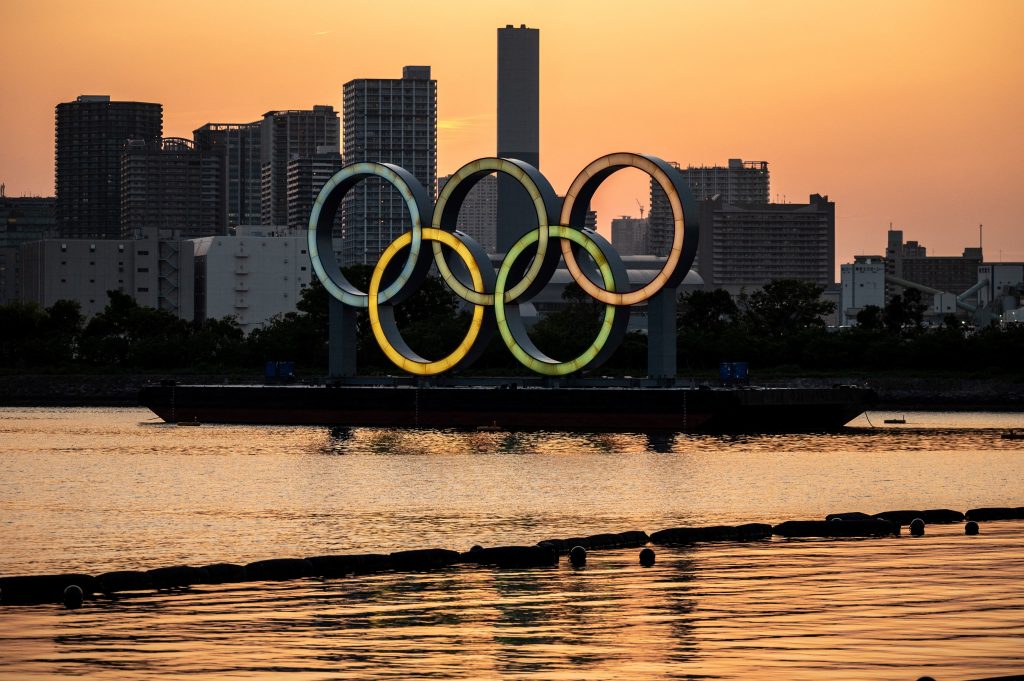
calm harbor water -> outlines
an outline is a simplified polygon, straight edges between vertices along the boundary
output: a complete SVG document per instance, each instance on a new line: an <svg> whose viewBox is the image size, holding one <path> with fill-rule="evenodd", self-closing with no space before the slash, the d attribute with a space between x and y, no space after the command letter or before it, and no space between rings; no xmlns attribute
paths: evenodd
<svg viewBox="0 0 1024 681"><path fill-rule="evenodd" d="M484 433L358 429L333 435L322 428L208 426L185 428L163 424L144 409L0 409L0 575L109 570L414 548L532 543L545 538L684 525L817 518L836 511L1024 505L1024 443L999 437L1008 428L1024 428L1024 414L907 413L905 425L882 425L889 414L873 412L838 435L648 437L642 434ZM340 580L196 587L180 594L143 593L66 612L56 606L0 607L0 675L18 678L71 674L131 678L151 675L322 678L412 677L515 678L824 678L963 679L1024 671L1024 520L984 524L979 537L964 537L961 525L929 526L925 538L771 541L658 550L657 565L641 570L635 549L592 553L586 569L510 570L458 569L426 574L386 574Z"/></svg>

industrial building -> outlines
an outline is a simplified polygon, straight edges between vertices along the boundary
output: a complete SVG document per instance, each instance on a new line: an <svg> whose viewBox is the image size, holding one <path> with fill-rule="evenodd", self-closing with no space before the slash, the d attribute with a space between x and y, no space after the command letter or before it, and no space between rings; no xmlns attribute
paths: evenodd
<svg viewBox="0 0 1024 681"><path fill-rule="evenodd" d="M241 229L240 236L203 238L194 241L195 300L195 317L196 321L233 317L246 333L260 327L277 315L293 311L304 287L310 283L310 265L305 231L289 236L275 236L257 229Z"/></svg>
<svg viewBox="0 0 1024 681"><path fill-rule="evenodd" d="M121 239L131 235L121 224L121 157L125 144L132 139L155 141L162 137L162 104L111 100L109 96L81 95L74 101L57 104L55 112L55 153L56 215L59 234L68 239L84 238Z"/></svg>
<svg viewBox="0 0 1024 681"><path fill-rule="evenodd" d="M887 276L912 281L923 286L956 295L976 284L978 268L984 260L981 247L966 247L961 256L928 256L926 247L915 241L903 241L903 231L890 229L888 233L885 259ZM890 283L887 290L886 301L890 300L900 290ZM923 291L922 301L927 305L932 305L934 295Z"/></svg>
<svg viewBox="0 0 1024 681"><path fill-rule="evenodd" d="M431 197L435 196L437 172L437 81L431 78L430 66L404 66L401 79L355 79L344 84L344 163L369 162L393 163L413 174ZM388 244L410 228L407 206L396 189L375 177L357 184L346 196L341 206L343 237L342 263L373 263Z"/></svg>
<svg viewBox="0 0 1024 681"><path fill-rule="evenodd" d="M856 325L858 313L868 306L874 306L880 309L885 306L885 258L877 255L855 256L854 263L841 265L841 299L838 307L839 323L843 325Z"/></svg>
<svg viewBox="0 0 1024 681"><path fill-rule="evenodd" d="M177 239L144 238L127 240L92 239L49 239L22 244L20 251L22 264L21 274L22 300L50 308L57 300L70 300L78 302L85 317L90 317L102 311L108 303L107 291L119 291L132 297L139 305L167 310L182 318L191 319L193 315L193 301L191 243Z"/></svg>

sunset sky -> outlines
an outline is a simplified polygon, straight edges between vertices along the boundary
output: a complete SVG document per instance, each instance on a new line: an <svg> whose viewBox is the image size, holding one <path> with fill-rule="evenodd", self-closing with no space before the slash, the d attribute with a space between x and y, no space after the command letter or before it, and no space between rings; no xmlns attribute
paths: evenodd
<svg viewBox="0 0 1024 681"><path fill-rule="evenodd" d="M985 259L1024 261L1024 220L1021 202L1024 159L1024 2L857 1L583 1L285 2L184 0L172 3L128 1L64 2L0 0L0 63L4 64L3 103L0 107L0 178L10 195L53 193L54 106L84 93L163 103L165 136L186 136L206 122L248 122L271 110L330 104L341 110L342 84L359 77L400 77L403 64L430 64L439 90L438 172L445 175L470 160L495 153L496 29L509 23L541 29L541 169L560 192L592 158L615 150L649 153L686 165L723 164L731 157L770 162L772 199L805 202L810 193L826 194L837 203L837 261L849 261L855 253L882 253L889 223L925 244L933 255L959 255L965 246L978 244L978 223L984 223ZM594 201L604 227L613 215L638 213L636 200L647 203L647 182L638 174L611 180Z"/></svg>

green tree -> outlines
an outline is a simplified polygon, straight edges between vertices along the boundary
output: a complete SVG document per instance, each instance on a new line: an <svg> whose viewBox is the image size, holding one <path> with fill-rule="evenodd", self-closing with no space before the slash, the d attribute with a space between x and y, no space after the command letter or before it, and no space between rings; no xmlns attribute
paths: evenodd
<svg viewBox="0 0 1024 681"><path fill-rule="evenodd" d="M39 343L46 315L45 311L34 303L17 302L0 307L0 360L4 367L35 366L42 356Z"/></svg>
<svg viewBox="0 0 1024 681"><path fill-rule="evenodd" d="M913 335L921 330L925 306L921 300L921 292L916 289L907 288L902 295L894 295L886 306L883 312L883 320L886 328L894 335Z"/></svg>
<svg viewBox="0 0 1024 681"><path fill-rule="evenodd" d="M566 361L579 355L590 346L597 335L603 318L605 306L587 295L577 283L571 282L563 289L562 298L565 303L560 309L549 312L530 329L530 336L537 348L549 356L560 361Z"/></svg>
<svg viewBox="0 0 1024 681"><path fill-rule="evenodd" d="M867 305L858 312L856 318L857 324L860 329L867 331L877 331L884 328L882 308L874 305Z"/></svg>
<svg viewBox="0 0 1024 681"><path fill-rule="evenodd" d="M92 318L83 331L81 343L81 354L86 361L103 366L117 366L158 369L178 368L188 365L187 342L190 334L189 323L179 318L169 311L140 306L129 295L116 291L108 291L108 303L104 310Z"/></svg>
<svg viewBox="0 0 1024 681"><path fill-rule="evenodd" d="M720 331L734 323L739 315L739 310L731 295L723 289L716 289L711 291L705 291L699 290L688 293L681 294L678 301L677 324L680 329L711 331Z"/></svg>
<svg viewBox="0 0 1024 681"><path fill-rule="evenodd" d="M834 311L836 306L833 302L820 300L824 287L805 281L789 279L771 281L748 298L744 320L754 333L775 338L785 336L804 329L824 328L824 322L821 317Z"/></svg>

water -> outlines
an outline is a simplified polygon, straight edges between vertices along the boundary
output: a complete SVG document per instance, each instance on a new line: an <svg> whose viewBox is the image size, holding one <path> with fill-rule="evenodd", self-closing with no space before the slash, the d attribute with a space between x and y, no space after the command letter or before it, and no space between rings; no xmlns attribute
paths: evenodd
<svg viewBox="0 0 1024 681"><path fill-rule="evenodd" d="M322 428L205 426L185 428L161 424L146 410L78 409L2 409L0 413L0 575L109 570L412 548L529 543L545 538L684 525L818 518L835 511L1024 505L1024 442L1000 439L1006 428L1024 428L1022 414L907 414L907 425L882 427L882 412L857 420L843 434L740 437L475 433L359 429L333 436ZM782 541L659 549L655 567L640 569L636 549L592 553L586 569L496 570L463 567L427 574L385 574L340 580L196 587L183 593L141 593L67 612L55 606L0 607L0 675L195 676L554 678L915 678L927 673L941 680L1021 672L1024 667L1024 521L985 523L979 537L963 537L961 525L929 526L925 538Z"/></svg>

